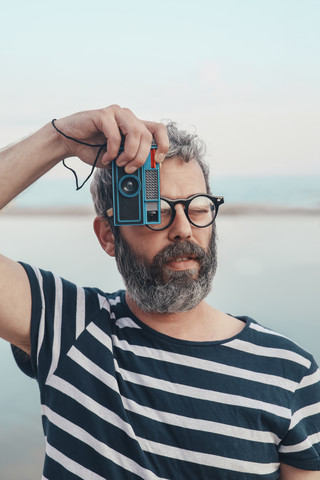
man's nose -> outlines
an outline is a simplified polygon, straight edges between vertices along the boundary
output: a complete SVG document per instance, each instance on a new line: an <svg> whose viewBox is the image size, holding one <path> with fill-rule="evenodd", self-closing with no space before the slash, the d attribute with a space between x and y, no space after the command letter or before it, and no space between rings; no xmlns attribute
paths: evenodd
<svg viewBox="0 0 320 480"><path fill-rule="evenodd" d="M192 234L192 228L190 223L186 215L184 210L184 206L180 204L175 205L176 212L175 217L173 222L169 228L169 236L170 240L175 241L184 240L190 238Z"/></svg>

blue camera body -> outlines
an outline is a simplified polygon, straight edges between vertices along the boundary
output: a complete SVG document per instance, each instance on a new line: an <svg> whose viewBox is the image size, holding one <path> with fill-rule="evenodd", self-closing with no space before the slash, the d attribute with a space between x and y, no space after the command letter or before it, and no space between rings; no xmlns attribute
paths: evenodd
<svg viewBox="0 0 320 480"><path fill-rule="evenodd" d="M159 224L161 220L160 199L160 177L159 164L155 163L154 156L157 145L153 143L147 159L144 165L134 173L128 174L125 172L124 167L118 167L115 159L112 163L113 197L113 205L114 225L118 226L125 225L136 225Z"/></svg>

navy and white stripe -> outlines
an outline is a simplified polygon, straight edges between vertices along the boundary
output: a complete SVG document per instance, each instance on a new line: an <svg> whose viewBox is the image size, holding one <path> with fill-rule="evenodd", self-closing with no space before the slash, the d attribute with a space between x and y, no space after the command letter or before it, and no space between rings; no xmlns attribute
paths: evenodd
<svg viewBox="0 0 320 480"><path fill-rule="evenodd" d="M302 469L320 470L320 373L312 357L292 341L244 317L247 326L235 338L220 342L189 342L171 338L154 331L140 322L127 307L123 292L107 295L95 289L83 289L50 274L25 265L30 281L33 299L32 337L32 352L29 367L23 364L23 369L37 378L41 392L42 412L47 447L43 479L143 479L151 480L202 479L278 479L280 461Z"/></svg>

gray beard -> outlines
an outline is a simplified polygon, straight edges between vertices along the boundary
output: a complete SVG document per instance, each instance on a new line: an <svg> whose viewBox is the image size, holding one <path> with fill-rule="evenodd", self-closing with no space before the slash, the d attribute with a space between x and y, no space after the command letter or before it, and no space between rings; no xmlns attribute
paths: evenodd
<svg viewBox="0 0 320 480"><path fill-rule="evenodd" d="M135 254L125 240L116 231L115 246L115 253L118 269L122 277L129 295L136 304L142 311L150 313L175 313L188 311L194 308L207 296L210 291L217 264L216 257L216 244L215 227L214 225L207 252L195 243L190 241L179 241L164 248L155 257L149 264L143 256ZM199 271L195 270L173 271L165 268L166 263L172 258L186 255L195 255L200 267Z"/></svg>

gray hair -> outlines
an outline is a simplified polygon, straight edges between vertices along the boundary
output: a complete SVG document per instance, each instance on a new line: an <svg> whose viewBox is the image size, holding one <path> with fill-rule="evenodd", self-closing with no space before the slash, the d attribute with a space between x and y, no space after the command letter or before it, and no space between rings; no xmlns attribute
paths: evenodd
<svg viewBox="0 0 320 480"><path fill-rule="evenodd" d="M166 160L174 157L178 157L182 159L186 162L193 160L197 161L201 168L206 182L207 193L210 193L209 176L209 168L207 164L204 160L206 150L204 142L198 138L196 134L189 133L183 130L179 130L174 122L169 122L166 126L169 139L169 150L166 156ZM112 191L112 174L111 169L107 168L103 169L97 168L94 175L90 188L95 210L97 215L106 217L106 211L113 206ZM110 223L113 227L113 222Z"/></svg>

